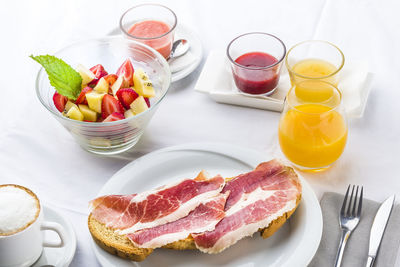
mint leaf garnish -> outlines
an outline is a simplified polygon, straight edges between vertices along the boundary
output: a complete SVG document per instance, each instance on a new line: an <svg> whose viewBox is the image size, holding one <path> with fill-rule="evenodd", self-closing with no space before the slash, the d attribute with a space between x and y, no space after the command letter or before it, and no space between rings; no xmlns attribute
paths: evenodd
<svg viewBox="0 0 400 267"><path fill-rule="evenodd" d="M42 65L48 75L50 83L57 91L60 94L70 99L75 100L79 95L81 91L81 87L82 79L79 73L76 71L69 65L62 60L54 56L48 55L43 55L35 56L31 55L30 57L37 62Z"/></svg>

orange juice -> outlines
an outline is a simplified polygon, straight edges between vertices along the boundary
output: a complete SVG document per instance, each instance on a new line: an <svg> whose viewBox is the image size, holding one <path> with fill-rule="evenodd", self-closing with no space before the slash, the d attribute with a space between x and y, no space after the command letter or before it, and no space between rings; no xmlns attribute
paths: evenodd
<svg viewBox="0 0 400 267"><path fill-rule="evenodd" d="M314 104L303 104L294 107L281 117L279 128L279 140L282 151L289 160L297 165L308 168L319 168L327 167L338 159L344 150L347 138L347 128L345 120L339 112L325 105L312 103Z"/></svg>
<svg viewBox="0 0 400 267"><path fill-rule="evenodd" d="M337 85L337 80L335 76L329 76L337 71L337 67L331 63L327 61L320 59L312 59L308 59L302 60L293 65L292 69L291 78L292 84L297 83L305 79L305 77L311 78L326 77L322 80Z"/></svg>

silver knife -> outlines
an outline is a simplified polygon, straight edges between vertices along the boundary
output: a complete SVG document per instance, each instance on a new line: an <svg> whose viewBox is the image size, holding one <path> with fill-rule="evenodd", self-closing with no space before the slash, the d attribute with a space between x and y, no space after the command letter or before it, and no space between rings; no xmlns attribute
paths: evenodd
<svg viewBox="0 0 400 267"><path fill-rule="evenodd" d="M389 218L395 201L395 195L392 196L385 200L381 205L378 210L376 214L371 228L369 245L369 249L367 262L366 267L370 267L373 266L375 259L377 255L380 244Z"/></svg>

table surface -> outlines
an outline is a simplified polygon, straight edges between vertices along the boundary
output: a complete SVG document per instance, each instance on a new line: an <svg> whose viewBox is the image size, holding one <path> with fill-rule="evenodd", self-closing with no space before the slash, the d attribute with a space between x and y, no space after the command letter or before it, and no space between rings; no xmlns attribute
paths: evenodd
<svg viewBox="0 0 400 267"><path fill-rule="evenodd" d="M236 144L267 153L278 144L276 135L279 113L214 103L207 95L197 93L193 89L205 59L198 69L185 79L173 84L168 94L138 144L128 152L116 157L102 157L93 155L82 150L63 127L42 107L35 95L34 84L39 66L27 57L31 54L52 53L74 41L104 36L118 25L120 15L135 3L131 1L79 0L58 1L50 0L21 0L4 2L0 12L3 37L0 45L2 49L1 74L0 120L2 124L0 135L0 183L17 183L30 188L37 193L43 203L55 207L73 223L78 239L77 251L71 266L94 266L98 264L90 246L90 237L86 224L89 202L112 175L129 162L147 153L164 147L190 142L220 142ZM349 121L349 135L347 147L339 162L329 171L318 175L307 175L307 179L319 197L326 191L343 192L349 183L365 185L365 197L381 201L391 194L400 193L399 173L400 129L400 106L397 102L400 98L400 65L399 2L395 0L389 1L360 0L254 1L215 1L211 0L193 1L159 1L176 11L180 23L192 28L200 37L203 43L205 56L212 49L224 49L230 40L242 33L253 31L263 31L278 35L289 47L301 41L311 39L323 39L337 44L349 60L367 60L374 77L372 88L364 116Z"/></svg>

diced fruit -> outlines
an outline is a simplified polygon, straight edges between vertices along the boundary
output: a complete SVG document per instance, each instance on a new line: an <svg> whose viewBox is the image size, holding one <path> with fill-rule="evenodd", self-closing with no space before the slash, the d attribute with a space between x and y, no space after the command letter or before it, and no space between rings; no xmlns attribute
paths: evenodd
<svg viewBox="0 0 400 267"><path fill-rule="evenodd" d="M65 108L65 106L68 100L68 98L62 95L57 92L55 92L53 96L53 102L58 111L63 112Z"/></svg>
<svg viewBox="0 0 400 267"><path fill-rule="evenodd" d="M93 89L91 87L87 86L83 88L80 94L76 100L75 103L78 104L87 104L86 95L88 93L92 91Z"/></svg>
<svg viewBox="0 0 400 267"><path fill-rule="evenodd" d="M66 115L67 115L68 118L80 121L82 121L84 117L82 113L80 112L79 108L75 106L72 106L69 110Z"/></svg>
<svg viewBox="0 0 400 267"><path fill-rule="evenodd" d="M53 101L56 108L61 112L63 116L76 120L88 122L110 122L132 117L150 108L150 98L155 96L155 91L151 81L143 69L134 70L131 60L127 58L118 69L116 74L109 74L100 63L89 69L79 63L76 69L82 79L80 95L75 99L75 95L71 95L70 99L56 92L53 94Z"/></svg>
<svg viewBox="0 0 400 267"><path fill-rule="evenodd" d="M118 78L112 86L111 89L112 89L112 93L116 98L116 95L117 91L121 88L124 80L122 76L119 76Z"/></svg>
<svg viewBox="0 0 400 267"><path fill-rule="evenodd" d="M105 119L104 120L103 122L109 122L125 119L124 115L118 112L115 112L111 114Z"/></svg>
<svg viewBox="0 0 400 267"><path fill-rule="evenodd" d="M147 81L149 80L149 78L145 71L143 70L144 69L138 68L135 73L137 77L138 78L142 80Z"/></svg>
<svg viewBox="0 0 400 267"><path fill-rule="evenodd" d="M95 79L97 79L96 78L95 74L84 66L80 64L79 64L76 69L78 73L79 73L82 79L82 84L85 85L89 83Z"/></svg>
<svg viewBox="0 0 400 267"><path fill-rule="evenodd" d="M106 81L103 76L102 79L101 77L97 84L94 88L95 91L99 93L108 93L109 89L109 85L107 81Z"/></svg>
<svg viewBox="0 0 400 267"><path fill-rule="evenodd" d="M93 122L97 120L97 113L89 108L87 105L80 104L79 106L79 110L80 110L84 117L84 120L87 121Z"/></svg>
<svg viewBox="0 0 400 267"><path fill-rule="evenodd" d="M94 146L101 147L110 147L111 145L111 141L107 139L100 137L94 137L90 139L90 144Z"/></svg>
<svg viewBox="0 0 400 267"><path fill-rule="evenodd" d="M118 99L126 110L130 108L130 104L139 96L133 89L129 88L121 88L123 89L119 89L116 94Z"/></svg>
<svg viewBox="0 0 400 267"><path fill-rule="evenodd" d="M124 114L125 118L129 118L135 116L135 115L131 109L129 109L125 111Z"/></svg>
<svg viewBox="0 0 400 267"><path fill-rule="evenodd" d="M108 117L111 114L115 112L124 113L124 109L122 105L117 99L110 95L106 94L106 96L105 94L102 101L101 110L102 118L104 119Z"/></svg>
<svg viewBox="0 0 400 267"><path fill-rule="evenodd" d="M153 87L151 82L145 72L141 69L137 69L134 74L133 77L134 85L135 89L138 94L148 98L156 96L155 95L155 91Z"/></svg>
<svg viewBox="0 0 400 267"><path fill-rule="evenodd" d="M130 60L128 58L119 68L116 73L117 76L123 76L123 87L129 87L133 85L133 81L134 69Z"/></svg>
<svg viewBox="0 0 400 267"><path fill-rule="evenodd" d="M148 107L150 108L150 101L148 97L144 97L145 100Z"/></svg>
<svg viewBox="0 0 400 267"><path fill-rule="evenodd" d="M108 75L107 70L106 72L104 68L101 64L97 64L99 65L94 66L89 70L95 75L97 79L99 79L107 75Z"/></svg>
<svg viewBox="0 0 400 267"><path fill-rule="evenodd" d="M109 85L109 89L108 93L111 94L112 94L112 86L116 81L118 78L118 76L114 74L111 74L104 76L104 78L108 84Z"/></svg>
<svg viewBox="0 0 400 267"><path fill-rule="evenodd" d="M130 107L134 114L136 115L142 112L143 112L148 109L147 103L146 102L143 96L140 96L134 100L131 104Z"/></svg>
<svg viewBox="0 0 400 267"><path fill-rule="evenodd" d="M89 69L95 74L96 78L97 79L92 80L88 85L88 86L92 87L92 88L96 86L101 78L109 74L105 71L104 67L100 64L96 65Z"/></svg>
<svg viewBox="0 0 400 267"><path fill-rule="evenodd" d="M86 98L90 109L96 112L101 113L102 109L102 101L104 96L105 96L104 94L100 94L94 91L90 92L91 93L86 94Z"/></svg>
<svg viewBox="0 0 400 267"><path fill-rule="evenodd" d="M79 108L78 107L78 106L71 101L68 100L65 106L65 111L67 112L73 107Z"/></svg>
<svg viewBox="0 0 400 267"><path fill-rule="evenodd" d="M111 87L115 82L118 78L118 76L114 74L109 74L105 76L104 75L104 79L108 82L109 87Z"/></svg>

